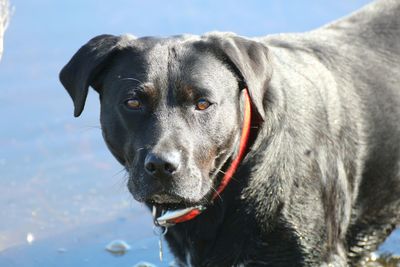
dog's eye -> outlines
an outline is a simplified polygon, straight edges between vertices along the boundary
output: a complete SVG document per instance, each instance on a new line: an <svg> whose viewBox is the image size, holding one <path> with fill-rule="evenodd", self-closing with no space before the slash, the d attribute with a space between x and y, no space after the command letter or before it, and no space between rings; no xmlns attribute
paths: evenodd
<svg viewBox="0 0 400 267"><path fill-rule="evenodd" d="M196 109L199 110L206 110L211 104L210 102L205 99L199 99L196 104Z"/></svg>
<svg viewBox="0 0 400 267"><path fill-rule="evenodd" d="M136 110L141 108L142 104L141 104L140 100L139 100L136 98L131 98L133 99L129 99L125 101L125 106L130 109Z"/></svg>

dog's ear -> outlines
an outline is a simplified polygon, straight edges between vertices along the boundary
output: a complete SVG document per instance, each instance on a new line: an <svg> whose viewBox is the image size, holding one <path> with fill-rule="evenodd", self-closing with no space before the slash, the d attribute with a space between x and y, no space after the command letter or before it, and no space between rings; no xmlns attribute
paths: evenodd
<svg viewBox="0 0 400 267"><path fill-rule="evenodd" d="M122 37L110 35L100 35L92 39L79 49L67 64L61 71L59 75L60 81L68 92L72 99L74 104L74 116L77 117L82 113L88 92L88 86L92 86L97 74L103 69L107 61L117 48Z"/></svg>
<svg viewBox="0 0 400 267"><path fill-rule="evenodd" d="M206 36L203 39L206 43L211 44L212 50L225 62L229 65L239 78L241 89L247 88L254 107L262 120L265 118L265 111L263 102L268 85L272 75L272 68L269 59L269 52L266 46L259 42L227 33L214 33Z"/></svg>

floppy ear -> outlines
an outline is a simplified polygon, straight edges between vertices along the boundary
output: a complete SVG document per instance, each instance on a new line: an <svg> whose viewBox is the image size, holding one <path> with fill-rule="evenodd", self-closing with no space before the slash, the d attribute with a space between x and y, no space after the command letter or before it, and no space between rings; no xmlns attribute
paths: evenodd
<svg viewBox="0 0 400 267"><path fill-rule="evenodd" d="M212 47L217 54L217 55L222 56L222 60L228 64L236 74L242 84L240 84L241 89L247 88L254 107L262 120L265 118L265 111L263 101L268 85L272 75L272 68L269 61L268 50L266 46L259 42L227 33L214 33L205 36L206 42L211 43Z"/></svg>
<svg viewBox="0 0 400 267"><path fill-rule="evenodd" d="M74 103L74 116L77 117L82 113L88 92L88 87L92 84L95 77L105 65L107 60L116 49L121 38L121 37L110 35L101 35L92 39L78 50L72 58L60 72L59 77L61 82L71 97Z"/></svg>

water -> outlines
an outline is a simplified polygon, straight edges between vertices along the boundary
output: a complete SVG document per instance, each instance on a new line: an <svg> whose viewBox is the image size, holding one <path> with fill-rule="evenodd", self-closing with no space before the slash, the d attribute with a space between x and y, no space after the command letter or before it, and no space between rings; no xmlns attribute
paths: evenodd
<svg viewBox="0 0 400 267"><path fill-rule="evenodd" d="M253 36L276 32L307 30L320 25L358 8L368 1L325 1L319 4L311 1L261 1L250 6L244 2L239 2L232 6L231 1L169 1L166 7L163 1L112 1L100 3L94 0L82 1L16 0L11 2L15 9L10 26L6 33L5 50L0 68L0 267L57 266L80 266L84 267L105 266L133 266L140 261L147 261L165 267L173 259L166 250L166 260L161 264L158 259L158 239L153 234L150 212L131 198L125 186L126 180L125 174L104 145L99 128L98 116L99 110L96 92L90 92L84 113L79 119L74 120L72 102L58 81L58 72L80 46L94 35L105 33L119 34L129 32L139 36L148 35L166 35L182 33L200 33L215 30L233 31L244 35ZM124 256L115 256L105 251L105 246L114 239L124 239L132 248ZM398 230L379 250L400 254L400 234Z"/></svg>

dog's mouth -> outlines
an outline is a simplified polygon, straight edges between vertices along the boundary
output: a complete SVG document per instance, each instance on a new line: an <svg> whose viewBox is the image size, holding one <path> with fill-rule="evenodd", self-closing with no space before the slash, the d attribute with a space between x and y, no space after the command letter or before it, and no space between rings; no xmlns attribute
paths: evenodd
<svg viewBox="0 0 400 267"><path fill-rule="evenodd" d="M182 209L186 209L198 206L207 205L208 201L208 197L204 196L200 201L193 201L179 197L167 194L161 194L154 197L153 198L153 199L146 201L147 205L152 206L156 208L161 211L170 211Z"/></svg>
<svg viewBox="0 0 400 267"><path fill-rule="evenodd" d="M220 193L226 185L226 181L225 177L231 177L224 171L229 169L234 155L234 149L227 151L221 151L214 160L211 170L209 170L207 174L202 177L202 190L200 191L206 192L200 199L196 198L190 199L178 193L179 191L177 187L172 191L162 191L145 201L148 206L152 208L153 217L155 225L158 226L168 227L177 223L189 220L195 217L204 211L213 202L215 198L220 197ZM210 182L204 183L205 179ZM188 188L188 190L192 190L194 188Z"/></svg>
<svg viewBox="0 0 400 267"><path fill-rule="evenodd" d="M164 202L162 203L158 203L155 201L151 201L146 203L151 207L153 219L156 226L165 227L172 226L179 222L188 220L188 216L194 212L199 213L207 207L207 206L196 203L184 201L173 203L168 203Z"/></svg>
<svg viewBox="0 0 400 267"><path fill-rule="evenodd" d="M149 206L153 206L157 208L157 210L168 211L182 209L186 209L194 207L203 206L208 206L212 201L214 193L215 194L221 180L225 173L224 170L226 170L230 164L232 153L222 153L215 159L214 168L208 172L208 179L212 181L212 182L205 195L200 199L195 201L178 196L173 194L165 193L161 193L153 196L151 200L145 201Z"/></svg>
<svg viewBox="0 0 400 267"><path fill-rule="evenodd" d="M180 199L176 197L172 197L168 195L160 195L153 199L148 201L147 202L148 205L156 207L157 209L166 211L167 210L172 210L181 209L193 206L194 204L184 200L185 199Z"/></svg>

